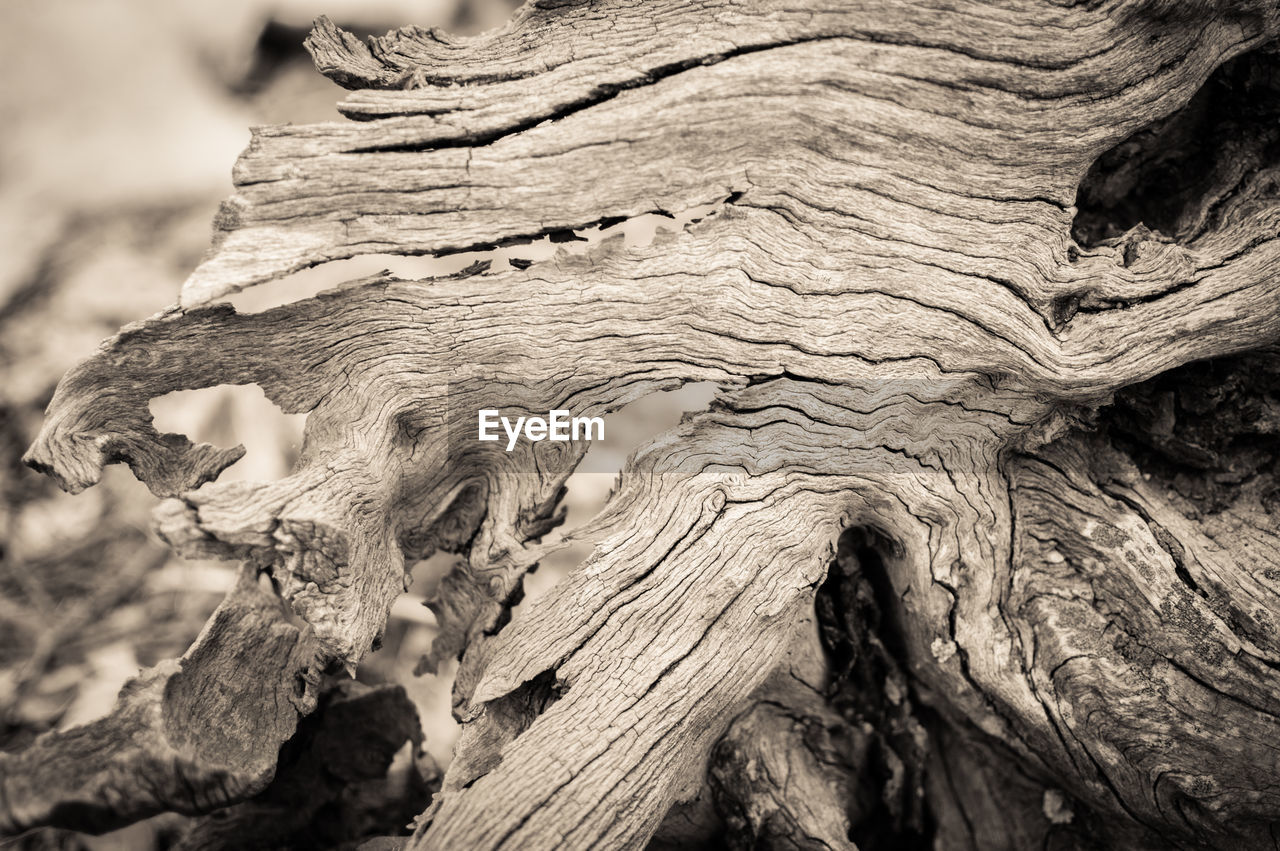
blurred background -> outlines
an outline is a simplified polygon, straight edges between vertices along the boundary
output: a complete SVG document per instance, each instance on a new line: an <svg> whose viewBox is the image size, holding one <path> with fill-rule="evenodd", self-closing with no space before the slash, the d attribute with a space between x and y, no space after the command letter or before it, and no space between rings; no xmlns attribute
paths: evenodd
<svg viewBox="0 0 1280 851"><path fill-rule="evenodd" d="M149 531L150 513L157 501L122 465L110 466L99 485L73 497L20 464L60 376L124 324L147 317L175 302L180 285L207 248L216 205L232 191L229 173L254 124L342 120L333 107L344 92L314 70L301 42L319 13L361 36L412 23L469 35L503 25L518 4L511 0L225 0L13 0L0 5L0 101L6 121L0 140L0 751L21 748L42 731L84 723L109 712L120 686L141 668L183 653L230 585L232 563L179 560ZM152 402L158 428L222 446L244 444L248 452L222 479L268 480L286 476L299 450L304 415L285 416L252 385L175 393ZM401 682L419 708L430 753L445 766L457 731L448 708L453 670L415 678L411 671L434 637L434 618L420 602L451 563L442 555L415 568L415 587L397 604L383 649L361 666L361 680ZM704 407L712 390L696 386L638 403L609 418L605 439L570 485L570 528L599 510L629 449L678 421L681 410ZM387 267L407 278L449 273L475 262L475 254L442 259L370 257L326 265L270 287L269 297L253 289L231 299L241 311L263 309ZM152 846L145 824L102 837L69 837L64 847L141 848ZM573 547L529 579L529 595L540 593L587 553ZM560 246L535 244L486 254L500 268L508 255L541 260ZM646 241L657 227L680 227L684 222L657 220L626 223L627 241Z"/></svg>

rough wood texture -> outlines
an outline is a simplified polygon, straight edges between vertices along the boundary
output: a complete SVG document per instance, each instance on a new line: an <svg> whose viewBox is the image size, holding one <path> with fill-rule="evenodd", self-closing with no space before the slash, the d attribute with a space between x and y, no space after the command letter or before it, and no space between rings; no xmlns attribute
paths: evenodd
<svg viewBox="0 0 1280 851"><path fill-rule="evenodd" d="M400 686L371 687L348 681L332 683L319 700L316 713L300 722L298 733L282 749L276 776L265 790L250 800L192 821L175 847L179 851L343 847L372 833L400 831L426 804L439 778L439 768L418 750L423 738L416 710ZM391 772L395 755L407 745L411 751L402 771Z"/></svg>
<svg viewBox="0 0 1280 851"><path fill-rule="evenodd" d="M864 730L847 727L826 700L827 684L815 622L807 619L791 650L755 697L755 705L735 719L712 752L708 780L719 811L726 813L725 843L734 848L855 849L850 841L851 823L863 814L851 778L865 758L867 744ZM710 835L695 844L709 845ZM686 840L683 847L693 847L695 843Z"/></svg>
<svg viewBox="0 0 1280 851"><path fill-rule="evenodd" d="M866 529L883 576L885 623L912 700L879 739L902 762L917 705L939 731L930 755L902 768L930 778L896 798L890 821L906 831L930 805L944 847L992 847L1001 764L1020 770L1005 836L1146 844L1270 843L1280 811L1276 797L1275 527L1260 498L1205 520L1133 471L1123 452L1066 432L1118 390L1194 360L1254 350L1280 339L1279 162L1259 129L1239 129L1240 146L1208 151L1199 194L1184 199L1172 234L1135 223L1109 235L1107 214L1136 180L1092 167L1121 142L1150 151L1218 66L1275 38L1280 12L1273 2L1237 2L740 4L530 3L506 29L471 40L408 29L364 45L322 20L309 42L322 71L354 90L341 109L359 122L260 128L240 162L210 250L171 311L126 329L62 381L28 461L73 490L92 484L104 463L123 460L161 496L160 532L181 551L255 560L314 633L323 656L354 666L376 641L410 560L441 547L467 555L436 606L445 628L434 658L464 652L456 700L466 727L455 758L412 843L419 848L642 847L674 803L697 796L711 749L784 657L847 528ZM601 415L647 393L697 379L721 384L717 403L636 453L606 511L576 537L598 543L589 560L499 631L585 444L526 444L509 454L471 440L479 407ZM216 298L314 264L363 253L445 253L710 202L719 210L687 231L632 250L617 241L514 271L417 282L376 278L259 314L240 315ZM236 456L152 429L146 401L174 389L253 382L286 411L309 413L303 457L289 478L255 485L211 482ZM814 824L782 794L747 790L735 806L756 837L775 829L838 846L839 819ZM1097 191L1087 225L1073 235L1079 186L1092 173ZM737 725L777 726L761 709Z"/></svg>
<svg viewBox="0 0 1280 851"><path fill-rule="evenodd" d="M196 815L239 801L262 790L274 776L277 750L294 732L299 716L313 709L318 678L316 645L309 632L290 623L277 596L259 588L256 569L245 566L235 588L214 614L188 653L145 672L125 685L109 717L68 731L46 733L20 754L0 754L0 831L13 834L33 826L50 825L97 831L108 830L166 810Z"/></svg>

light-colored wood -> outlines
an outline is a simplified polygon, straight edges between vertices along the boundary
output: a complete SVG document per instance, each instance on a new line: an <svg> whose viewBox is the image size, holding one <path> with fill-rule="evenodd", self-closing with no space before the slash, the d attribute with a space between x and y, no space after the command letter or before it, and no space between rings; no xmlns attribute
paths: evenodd
<svg viewBox="0 0 1280 851"><path fill-rule="evenodd" d="M1271 3L878 2L806 6L710 2L529 4L506 29L469 40L409 29L366 46L322 20L309 42L322 71L354 90L341 108L359 121L257 129L217 221L213 247L183 288L180 307L126 329L62 381L28 461L75 491L94 483L104 463L123 460L162 497L158 530L181 551L268 563L283 596L313 631L323 656L354 667L377 639L411 560L443 547L468 560L446 583L435 661L465 651L456 700L466 727L442 791L418 827L415 848L642 847L674 803L696 794L710 749L782 660L847 527L872 527L894 544L884 566L901 606L909 675L941 712L1118 825L1114 836L1260 842L1276 814L1274 593L1253 568L1260 550L1219 552L1202 528L1133 476L1101 479L1080 439L1052 442L1117 390L1194 360L1252 350L1280 339L1280 222L1275 163L1241 171L1196 209L1206 226L1181 241L1138 227L1120 239L1084 247L1071 238L1077 187L1100 154L1184 106L1218 65L1275 37L1280 11ZM689 380L719 383L717 402L634 455L606 511L576 537L598 543L592 557L495 635L527 569L541 559L561 488L587 444L524 444L511 453L472 440L478 408L599 415ZM447 253L703 203L719 205L707 219L640 249L615 241L518 270L423 281L370 279L264 313L240 315L217 299L317 263L368 253ZM288 479L250 484L211 481L237 456L152 429L147 400L175 389L255 382L285 411L308 413L302 460ZM1180 589L1162 534L1177 539L1197 581L1240 603L1256 626L1241 640L1223 611ZM1150 673L1136 676L1096 637L1119 619L1149 638ZM1274 554L1275 528L1259 521L1248 532Z"/></svg>

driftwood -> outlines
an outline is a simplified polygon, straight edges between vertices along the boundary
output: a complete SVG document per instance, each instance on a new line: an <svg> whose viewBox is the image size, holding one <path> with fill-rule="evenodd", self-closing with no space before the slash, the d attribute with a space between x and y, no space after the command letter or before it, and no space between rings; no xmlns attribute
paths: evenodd
<svg viewBox="0 0 1280 851"><path fill-rule="evenodd" d="M1279 833L1280 672L1275 476L1280 279L1275 39L1280 11L1273 2L879 2L827 4L530 3L502 30L468 40L410 27L364 44L322 18L308 42L320 70L348 89L343 123L257 128L216 222L213 245L170 311L126 328L62 381L27 461L74 492L95 483L103 464L124 460L162 498L157 528L180 552L234 558L267 573L299 622L271 655L213 627L180 663L127 689L113 718L0 761L0 825L100 828L165 808L189 812L223 806L261 791L306 699L265 699L331 662L353 669L376 642L411 561L443 547L467 560L443 585L435 661L462 653L455 708L466 725L453 762L409 844L418 848L615 847L688 843L722 828L735 844L807 847L1084 847L1265 846ZM634 454L605 512L570 538L597 544L588 560L508 624L524 573L544 556L562 487L589 444L522 443L512 452L473 440L478 409L598 415L690 380L718 383L716 402ZM445 254L713 203L713 215L640 249L614 241L527 267L416 282L377 277L261 313L239 314L219 298L326 261L368 253ZM238 455L153 430L147 400L175 389L255 382L285 411L308 413L303 456L287 479L251 484L214 481ZM241 687L231 752L173 714L210 712L198 694L174 705L164 678L189 677L207 653L225 657L204 695ZM820 669L780 685L800 646ZM796 633L816 616L828 662Z"/></svg>

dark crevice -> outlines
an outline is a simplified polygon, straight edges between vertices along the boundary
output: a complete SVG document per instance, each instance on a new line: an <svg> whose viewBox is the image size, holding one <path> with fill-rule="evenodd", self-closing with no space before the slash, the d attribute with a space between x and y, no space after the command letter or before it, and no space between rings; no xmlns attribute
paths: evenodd
<svg viewBox="0 0 1280 851"><path fill-rule="evenodd" d="M846 531L839 540L836 559L815 600L821 641L827 652L832 679L827 701L850 726L872 731L865 758L858 762L854 798L850 803L850 840L864 851L932 848L933 830L924 795L924 779L927 747L908 677L899 598L890 581L885 562L902 556L901 546L873 527L855 527Z"/></svg>
<svg viewBox="0 0 1280 851"><path fill-rule="evenodd" d="M1236 191L1264 166L1280 164L1280 56L1274 43L1222 64L1185 107L1147 129L1141 130L1101 156L1089 170L1078 191L1073 236L1082 247L1122 243L1135 227L1122 253L1126 267L1137 259L1137 241L1152 239L1181 242L1192 241L1210 228Z"/></svg>
<svg viewBox="0 0 1280 851"><path fill-rule="evenodd" d="M520 703L523 711L521 715L527 719L529 724L568 692L568 685L557 678L555 670L546 670L531 679L503 698L507 703Z"/></svg>
<svg viewBox="0 0 1280 851"><path fill-rule="evenodd" d="M905 634L903 599L890 579L906 553L900 544L874 527L853 527L841 535L836 558L815 600L820 637L826 652L831 681L825 698L853 732L845 739L865 742L865 750L849 758L852 792L848 806L849 838L862 851L930 849L937 847L984 847L984 834L974 826L985 823L995 809L1002 813L1003 826L1021 836L1027 847L1098 848L1099 822L1078 802L1070 802L1060 790L1054 790L1074 818L1072 824L1048 820L1045 808L1052 782L1022 771L1019 757L1001 742L944 713L930 696L931 690L914 679Z"/></svg>
<svg viewBox="0 0 1280 851"><path fill-rule="evenodd" d="M1171 507L1221 542L1221 528L1237 523L1268 529L1280 507L1280 348L1272 347L1244 355L1224 357L1188 364L1118 392L1112 405L1098 412L1096 426L1103 436L1133 464L1148 488L1166 497ZM1189 604L1193 596L1200 599L1232 635L1263 648L1274 647L1273 630L1249 598L1238 598L1214 571L1208 570L1134 495L1127 475L1099 479L1102 490L1140 517L1172 562L1174 575L1188 593L1184 600L1172 596L1161 604L1161 618L1194 635L1203 629L1200 613ZM1255 662L1275 669L1280 666L1267 656L1248 653ZM1227 521L1210 519L1226 510L1233 514Z"/></svg>
<svg viewBox="0 0 1280 851"><path fill-rule="evenodd" d="M1280 348L1271 348L1244 355L1220 358L1188 364L1117 392L1114 403L1098 413L1098 424L1114 444L1132 459L1144 476L1182 497L1196 513L1215 514L1231 507L1244 498L1257 502L1264 511L1273 515L1280 507Z"/></svg>
<svg viewBox="0 0 1280 851"><path fill-rule="evenodd" d="M568 685L557 678L555 670L549 669L526 681L502 698L487 703L485 710L494 729L502 729L505 740L510 741L522 734L552 705L568 692ZM461 783L461 788L468 788L482 777L495 771L503 761L502 749L490 748L482 759L468 764L469 771Z"/></svg>

